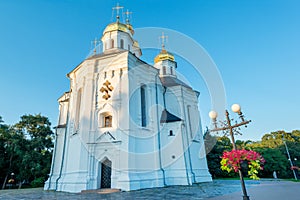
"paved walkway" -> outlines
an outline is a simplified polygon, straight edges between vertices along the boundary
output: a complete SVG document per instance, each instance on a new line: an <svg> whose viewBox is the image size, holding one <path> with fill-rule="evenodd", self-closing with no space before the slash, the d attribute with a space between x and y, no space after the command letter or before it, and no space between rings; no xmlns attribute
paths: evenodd
<svg viewBox="0 0 300 200"><path fill-rule="evenodd" d="M260 181L260 185L254 187L250 187L247 191L248 195L250 196L250 200L300 200L300 182L282 181ZM209 200L242 200L242 192L240 191L241 192L236 192L229 194L212 198L209 198Z"/></svg>
<svg viewBox="0 0 300 200"><path fill-rule="evenodd" d="M68 200L98 199L113 200L117 199L124 200L138 199L149 200L156 200L169 199L176 200L194 199L225 200L242 200L242 195L240 183L238 180L217 180L211 183L203 183L191 186L175 186L162 188L146 189L128 192L122 192L107 194L97 194L93 193L79 194L74 194L62 192L45 191L41 188L14 190L0 190L0 199L10 200L15 199L21 200L36 199L57 199ZM247 190L251 200L263 200L300 199L300 182L276 181L264 180L262 181L246 181Z"/></svg>

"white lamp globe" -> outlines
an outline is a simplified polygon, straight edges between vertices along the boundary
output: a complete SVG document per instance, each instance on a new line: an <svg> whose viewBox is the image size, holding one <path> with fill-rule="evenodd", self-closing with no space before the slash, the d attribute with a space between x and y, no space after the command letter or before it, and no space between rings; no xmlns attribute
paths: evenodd
<svg viewBox="0 0 300 200"><path fill-rule="evenodd" d="M216 111L210 111L209 113L209 117L212 119L216 119L218 115Z"/></svg>
<svg viewBox="0 0 300 200"><path fill-rule="evenodd" d="M232 111L236 113L239 113L241 110L241 108L239 104L233 104L231 107Z"/></svg>

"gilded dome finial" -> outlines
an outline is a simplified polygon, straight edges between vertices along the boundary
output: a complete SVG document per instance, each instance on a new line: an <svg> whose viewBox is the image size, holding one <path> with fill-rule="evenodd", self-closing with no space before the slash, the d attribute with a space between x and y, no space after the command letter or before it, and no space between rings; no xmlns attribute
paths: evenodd
<svg viewBox="0 0 300 200"><path fill-rule="evenodd" d="M92 42L93 46L93 55L96 55L97 53L97 47L100 42L99 39L98 41L96 37Z"/></svg>
<svg viewBox="0 0 300 200"><path fill-rule="evenodd" d="M165 50L165 42L167 42L168 36L163 34L165 33L163 31L161 36L159 36L159 39L161 39L162 49L162 51Z"/></svg>
<svg viewBox="0 0 300 200"><path fill-rule="evenodd" d="M112 10L116 10L116 15L117 13L116 18L118 23L120 18L119 14L119 10L124 8L122 7L124 6L120 6L118 2L116 6L117 7L113 7Z"/></svg>
<svg viewBox="0 0 300 200"><path fill-rule="evenodd" d="M168 36L164 34L164 33L163 31L161 36L159 36L159 40L160 39L162 45L162 49L160 53L155 57L154 62L156 63L160 61L167 60L175 61L174 56L174 55L168 52L165 48L165 42L167 41L168 37Z"/></svg>
<svg viewBox="0 0 300 200"><path fill-rule="evenodd" d="M126 12L123 13L126 15L126 24L130 24L130 16L132 13L133 12L129 12L128 8Z"/></svg>

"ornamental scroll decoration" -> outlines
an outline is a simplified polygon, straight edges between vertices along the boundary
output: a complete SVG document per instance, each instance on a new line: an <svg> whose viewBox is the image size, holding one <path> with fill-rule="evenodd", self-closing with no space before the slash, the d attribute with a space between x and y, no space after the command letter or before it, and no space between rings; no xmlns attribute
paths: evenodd
<svg viewBox="0 0 300 200"><path fill-rule="evenodd" d="M102 97L103 99L108 100L111 96L109 93L114 89L112 85L111 87L111 84L107 79L105 83L104 81L102 88L100 90L101 93L105 93L104 94Z"/></svg>

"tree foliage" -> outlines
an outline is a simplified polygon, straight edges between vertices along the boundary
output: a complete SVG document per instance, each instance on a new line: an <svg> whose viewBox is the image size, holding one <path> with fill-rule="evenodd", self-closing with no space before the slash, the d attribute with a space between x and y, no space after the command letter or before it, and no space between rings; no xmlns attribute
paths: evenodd
<svg viewBox="0 0 300 200"><path fill-rule="evenodd" d="M209 171L211 174L213 178L222 177L231 177L235 176L234 172L228 173L221 170L220 165L221 157L224 151L230 151L232 148L230 141L227 137L216 137L207 132L205 135L205 142L207 155L207 159Z"/></svg>
<svg viewBox="0 0 300 200"><path fill-rule="evenodd" d="M285 141L289 151L292 162L294 166L300 166L300 130L295 130L289 133L281 130L279 131L273 132L265 134L260 141L256 142L248 140L246 141L237 140L236 145L238 149L252 150L260 153L265 159L264 170L259 172L259 177L266 177L270 178L273 177L273 172L276 171L278 178L293 178L293 173L291 169L290 161L288 160L287 151L284 142ZM210 141L216 140L215 145L211 149L211 151L207 151L207 159L208 165L210 172L214 178L228 177L233 176L231 173L226 174L219 172L220 164L220 158L224 150L229 151L232 149L230 145L227 144L231 141L225 137L221 137L213 136L208 133L205 133L206 138L210 138ZM210 145L209 141L206 141L205 144Z"/></svg>
<svg viewBox="0 0 300 200"><path fill-rule="evenodd" d="M4 124L2 118L0 118L0 168L2 169L0 172L0 180L2 184L2 188L5 188L8 178L13 178L19 183L30 183L36 180L41 180L45 181L50 170L53 142L53 133L51 129L51 124L47 117L38 114L36 115L26 115L22 116L20 121L14 125L11 126ZM35 184L34 186L43 186L39 185ZM14 176L10 175L14 172Z"/></svg>

